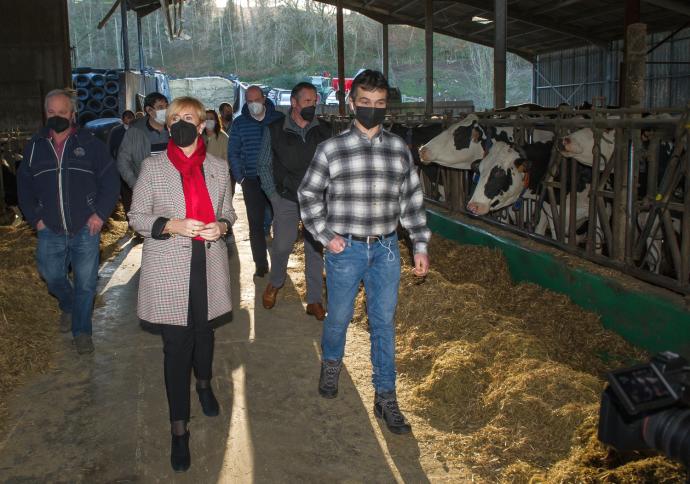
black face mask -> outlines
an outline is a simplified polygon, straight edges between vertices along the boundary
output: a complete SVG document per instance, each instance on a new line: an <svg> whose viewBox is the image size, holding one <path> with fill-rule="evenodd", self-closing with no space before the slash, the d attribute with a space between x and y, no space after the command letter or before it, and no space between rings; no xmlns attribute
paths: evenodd
<svg viewBox="0 0 690 484"><path fill-rule="evenodd" d="M179 120L171 126L170 131L173 141L178 147L183 148L192 145L198 136L197 127L193 124L183 120Z"/></svg>
<svg viewBox="0 0 690 484"><path fill-rule="evenodd" d="M355 106L355 119L367 129L371 129L383 123L384 122L387 109L385 108L378 108Z"/></svg>
<svg viewBox="0 0 690 484"><path fill-rule="evenodd" d="M227 114L223 116L223 120L227 122L230 122L232 119L232 114Z"/></svg>
<svg viewBox="0 0 690 484"><path fill-rule="evenodd" d="M61 133L68 129L71 124L70 120L60 116L53 116L48 118L45 125L47 128L51 129L57 133Z"/></svg>
<svg viewBox="0 0 690 484"><path fill-rule="evenodd" d="M314 106L311 106L303 108L300 111L300 115L305 121L310 122L314 119L316 112L316 107Z"/></svg>

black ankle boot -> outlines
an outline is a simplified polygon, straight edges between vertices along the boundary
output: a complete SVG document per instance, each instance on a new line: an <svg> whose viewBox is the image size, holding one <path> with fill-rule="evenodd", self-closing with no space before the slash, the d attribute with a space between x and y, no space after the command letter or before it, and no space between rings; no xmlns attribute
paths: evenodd
<svg viewBox="0 0 690 484"><path fill-rule="evenodd" d="M219 416L219 405L211 387L199 388L197 385L196 389L203 412L206 416L210 417Z"/></svg>
<svg viewBox="0 0 690 484"><path fill-rule="evenodd" d="M171 466L175 472L184 472L188 470L191 464L191 457L189 447L189 442L190 434L188 430L184 434L179 436L172 433L171 450Z"/></svg>

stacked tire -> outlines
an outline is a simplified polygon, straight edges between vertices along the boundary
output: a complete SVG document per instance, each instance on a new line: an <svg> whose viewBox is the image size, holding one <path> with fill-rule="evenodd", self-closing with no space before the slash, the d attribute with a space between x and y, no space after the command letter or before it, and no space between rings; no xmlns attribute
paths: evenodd
<svg viewBox="0 0 690 484"><path fill-rule="evenodd" d="M103 118L118 117L119 97L120 89L119 72L115 70L95 69L87 67L73 69L72 79L78 102L78 123L82 126L95 119Z"/></svg>

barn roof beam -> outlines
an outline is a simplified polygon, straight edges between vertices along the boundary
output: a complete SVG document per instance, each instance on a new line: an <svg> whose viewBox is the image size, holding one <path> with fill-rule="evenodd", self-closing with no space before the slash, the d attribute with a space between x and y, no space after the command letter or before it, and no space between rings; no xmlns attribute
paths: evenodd
<svg viewBox="0 0 690 484"><path fill-rule="evenodd" d="M591 35L586 31L565 26L557 19L543 15L524 12L513 7L508 9L508 18L530 25L554 32L567 35L587 42L603 48L606 46L606 41ZM487 18L493 18L493 12L486 8L487 2L480 0L456 0L456 3L479 9L486 13Z"/></svg>
<svg viewBox="0 0 690 484"><path fill-rule="evenodd" d="M687 3L687 1L675 0L644 0L644 2L650 4L670 10L690 17L690 4Z"/></svg>

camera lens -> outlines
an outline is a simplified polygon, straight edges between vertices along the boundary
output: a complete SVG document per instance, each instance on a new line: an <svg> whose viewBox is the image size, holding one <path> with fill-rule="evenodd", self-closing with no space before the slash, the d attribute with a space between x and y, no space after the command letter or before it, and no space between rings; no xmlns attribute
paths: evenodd
<svg viewBox="0 0 690 484"><path fill-rule="evenodd" d="M662 452L669 457L678 460L687 466L690 465L690 409L680 409L676 408L667 410L647 417L647 421L643 431L644 440L648 446Z"/></svg>

